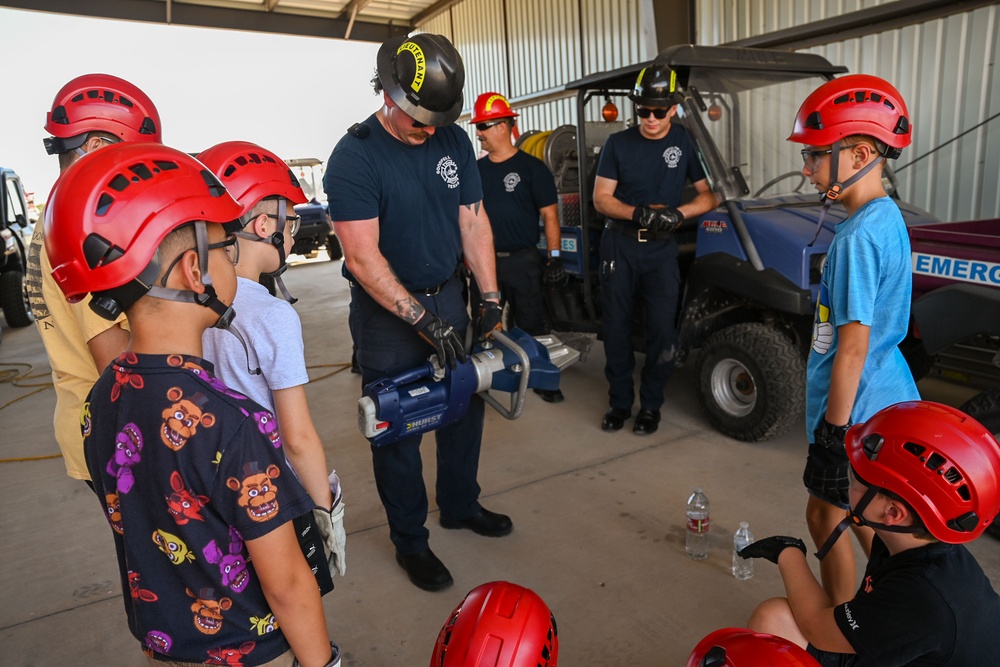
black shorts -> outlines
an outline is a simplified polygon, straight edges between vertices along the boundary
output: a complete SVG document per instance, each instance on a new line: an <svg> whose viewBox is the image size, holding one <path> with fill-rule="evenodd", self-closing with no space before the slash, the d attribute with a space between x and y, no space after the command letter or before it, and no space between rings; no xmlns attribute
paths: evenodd
<svg viewBox="0 0 1000 667"><path fill-rule="evenodd" d="M848 475L849 461L845 450L835 451L810 442L807 460L803 476L803 481L808 492L814 497L845 510L850 510L849 495L849 480Z"/></svg>
<svg viewBox="0 0 1000 667"><path fill-rule="evenodd" d="M852 667L858 664L859 660L857 654L848 654L828 652L820 650L809 644L806 649L808 654L814 658L819 663L820 667Z"/></svg>

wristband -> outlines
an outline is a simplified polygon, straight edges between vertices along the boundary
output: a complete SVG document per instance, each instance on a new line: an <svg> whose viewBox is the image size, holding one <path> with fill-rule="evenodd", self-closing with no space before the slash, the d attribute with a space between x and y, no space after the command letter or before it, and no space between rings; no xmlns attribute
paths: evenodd
<svg viewBox="0 0 1000 667"><path fill-rule="evenodd" d="M494 300L499 303L501 299L501 294L498 290L493 292L486 292L482 294L482 300L485 301Z"/></svg>
<svg viewBox="0 0 1000 667"><path fill-rule="evenodd" d="M560 250L556 249L548 252L550 258L559 258L560 256Z"/></svg>
<svg viewBox="0 0 1000 667"><path fill-rule="evenodd" d="M331 651L331 660L323 667L340 667L341 663L341 654L339 645L332 641L330 641ZM296 657L293 661L293 667L302 667Z"/></svg>

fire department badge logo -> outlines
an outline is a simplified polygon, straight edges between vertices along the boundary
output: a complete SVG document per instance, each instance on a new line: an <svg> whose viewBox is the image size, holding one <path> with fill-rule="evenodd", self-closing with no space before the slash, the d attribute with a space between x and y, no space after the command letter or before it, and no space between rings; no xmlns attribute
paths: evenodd
<svg viewBox="0 0 1000 667"><path fill-rule="evenodd" d="M457 163L452 159L450 155L446 155L439 160L436 167L436 173L440 175L450 189L458 187L460 183Z"/></svg>
<svg viewBox="0 0 1000 667"><path fill-rule="evenodd" d="M521 180L519 176L516 172L512 172L505 176L503 180L505 188L507 192L514 192L517 185Z"/></svg>
<svg viewBox="0 0 1000 667"><path fill-rule="evenodd" d="M663 154L663 157L668 167L672 168L676 168L682 155L682 152L680 148L675 146L671 146L666 149Z"/></svg>

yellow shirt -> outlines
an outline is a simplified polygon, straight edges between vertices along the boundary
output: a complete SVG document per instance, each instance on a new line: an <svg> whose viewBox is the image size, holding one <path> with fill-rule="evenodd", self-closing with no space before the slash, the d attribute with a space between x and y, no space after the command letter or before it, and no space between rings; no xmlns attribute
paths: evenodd
<svg viewBox="0 0 1000 667"><path fill-rule="evenodd" d="M128 330L124 314L115 322L102 318L89 308L89 297L75 304L69 303L51 274L51 266L44 247L43 224L37 224L29 246L26 285L29 302L49 360L56 397L54 420L55 437L63 455L68 475L74 479L91 480L84 456L81 429L82 411L87 395L100 374L88 348L88 341L117 324Z"/></svg>

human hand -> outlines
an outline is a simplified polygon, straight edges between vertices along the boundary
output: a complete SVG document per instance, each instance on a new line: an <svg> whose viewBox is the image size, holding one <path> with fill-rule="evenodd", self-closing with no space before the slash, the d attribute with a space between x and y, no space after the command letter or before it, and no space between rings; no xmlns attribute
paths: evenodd
<svg viewBox="0 0 1000 667"><path fill-rule="evenodd" d="M553 257L548 259L544 271L543 280L545 284L561 284L566 280L567 276L562 260L558 257Z"/></svg>
<svg viewBox="0 0 1000 667"><path fill-rule="evenodd" d="M684 214L674 207L668 206L663 206L665 207L652 209L654 216L652 227L655 231L670 233L678 229L685 218Z"/></svg>
<svg viewBox="0 0 1000 667"><path fill-rule="evenodd" d="M498 303L491 301L483 301L480 306L479 315L476 320L476 327L479 341L484 341L492 336L495 331L502 331L502 309Z"/></svg>
<svg viewBox="0 0 1000 667"><path fill-rule="evenodd" d="M644 229L648 229L652 228L655 218L655 211L649 207L645 206L636 206L632 215L632 220L642 228Z"/></svg>
<svg viewBox="0 0 1000 667"><path fill-rule="evenodd" d="M464 345L454 330L453 326L438 317L429 311L425 311L424 315L413 325L417 332L423 339L434 347L437 354L438 360L442 367L447 365L453 370L456 366L456 359L465 363L467 357L465 352Z"/></svg>
<svg viewBox="0 0 1000 667"><path fill-rule="evenodd" d="M840 426L834 425L829 422L824 418L814 432L814 443L832 451L845 451L845 438L850 424Z"/></svg>
<svg viewBox="0 0 1000 667"><path fill-rule="evenodd" d="M803 554L806 554L806 548L804 543L801 539L787 536L774 536L755 541L738 552L738 555L745 559L754 558L765 558L773 563L777 564L779 556L784 549L793 547L801 550Z"/></svg>

